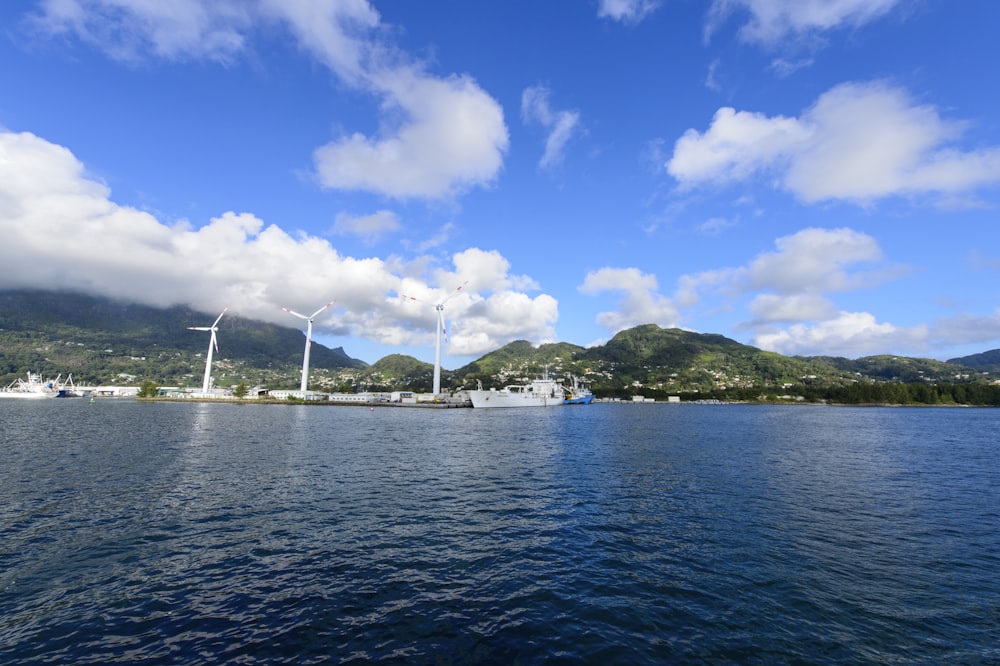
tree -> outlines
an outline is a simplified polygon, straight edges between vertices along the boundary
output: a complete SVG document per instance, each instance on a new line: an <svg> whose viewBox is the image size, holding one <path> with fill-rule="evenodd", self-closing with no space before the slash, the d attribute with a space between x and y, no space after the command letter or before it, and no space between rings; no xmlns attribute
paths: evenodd
<svg viewBox="0 0 1000 666"><path fill-rule="evenodd" d="M145 380L140 385L140 387L136 395L140 398L152 398L157 397L159 390L157 383L151 380Z"/></svg>
<svg viewBox="0 0 1000 666"><path fill-rule="evenodd" d="M245 397L248 392L248 388L245 382L240 382L234 390L234 396L241 399Z"/></svg>

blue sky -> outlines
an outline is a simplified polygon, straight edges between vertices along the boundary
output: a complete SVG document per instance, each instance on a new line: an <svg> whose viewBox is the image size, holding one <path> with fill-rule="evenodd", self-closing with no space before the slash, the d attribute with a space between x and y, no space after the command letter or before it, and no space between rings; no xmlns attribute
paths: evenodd
<svg viewBox="0 0 1000 666"><path fill-rule="evenodd" d="M722 335L784 354L859 356L887 353L944 359L1000 347L1000 245L996 228L1000 191L999 3L985 0L597 0L435 2L343 0L49 0L0 3L0 288L65 287L154 305L187 304L211 314L223 310L298 328L283 306L306 314L336 300L316 323L315 338L370 363L393 352L434 360L435 304L446 299L447 338L442 365L455 369L513 340L601 344L623 329L648 323Z"/></svg>

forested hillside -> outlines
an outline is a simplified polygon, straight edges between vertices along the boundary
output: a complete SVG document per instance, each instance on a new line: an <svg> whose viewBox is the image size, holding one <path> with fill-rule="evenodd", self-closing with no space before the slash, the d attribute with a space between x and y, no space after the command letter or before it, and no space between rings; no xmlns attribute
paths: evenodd
<svg viewBox="0 0 1000 666"><path fill-rule="evenodd" d="M564 342L534 346L526 341L514 341L460 368L442 371L442 387L446 390L521 383L546 372L557 378L580 377L601 397L630 398L633 394L662 399L671 395L749 400L764 398L824 400L853 403L872 402L994 404L999 373L992 368L1000 349L957 360L965 363L886 355L849 359L838 357L788 357L749 346L721 336L645 325L620 332L604 345L586 348ZM7 383L30 370L49 378L70 373L79 384L136 384L146 379L161 385L199 386L209 337L186 327L211 324L218 313L201 313L182 306L160 309L68 293L19 291L0 293L0 382ZM264 384L272 388L298 386L304 340L302 330L251 320L227 313L219 324L219 350L212 368L217 386ZM406 355L392 354L370 366L347 355L342 348L330 349L314 342L311 354L310 388L348 392L371 390L431 391L433 366Z"/></svg>
<svg viewBox="0 0 1000 666"><path fill-rule="evenodd" d="M148 379L164 385L200 385L203 371L209 337L203 332L186 330L188 326L209 326L218 314L200 313L183 306L161 309L67 292L27 291L0 292L0 381L5 385L28 370L49 378L72 373L76 383L87 384L135 383ZM242 382L293 386L298 384L305 339L303 331L250 320L228 312L219 323L219 349L214 374L218 385ZM313 342L310 364L319 382L343 369L363 369L367 364L349 357L341 348L330 349Z"/></svg>

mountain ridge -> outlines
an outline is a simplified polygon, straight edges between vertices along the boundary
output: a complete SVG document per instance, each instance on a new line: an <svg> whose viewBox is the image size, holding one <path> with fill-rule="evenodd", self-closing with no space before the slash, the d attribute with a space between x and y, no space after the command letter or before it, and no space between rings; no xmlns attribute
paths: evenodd
<svg viewBox="0 0 1000 666"><path fill-rule="evenodd" d="M723 390L781 390L794 385L847 386L860 380L880 382L970 382L990 380L1000 349L948 361L886 355L850 359L826 356L788 357L737 342L719 334L697 333L647 323L618 333L604 345L588 348L564 342L534 345L524 340L513 341L456 370L442 370L442 385L452 390L479 385L498 387L526 380L547 371L559 376L573 375L584 379L603 395L702 393ZM207 325L217 316L180 305L158 308L67 291L15 290L0 292L0 382L7 383L28 370L46 375L72 372L77 383L123 383L151 380L164 385L200 385L207 337L185 329L191 325ZM227 314L220 322L220 349L212 370L217 386L244 383L294 387L298 384L305 335L301 330ZM310 365L311 386L323 390L430 390L434 366L404 354L391 354L370 365L351 357L340 347L332 349L313 341Z"/></svg>
<svg viewBox="0 0 1000 666"><path fill-rule="evenodd" d="M188 326L209 326L218 314L207 314L182 305L159 308L68 291L10 290L0 292L0 382L7 382L29 370L46 376L72 373L77 383L114 383L118 380L149 379L165 384L193 385L203 371L208 338L203 332L186 330ZM227 313L219 323L219 350L213 374L220 380L236 369L242 381L277 381L292 386L300 374L305 332ZM342 348L331 349L314 342L311 351L310 368L320 379L336 370L365 368L368 364L348 356Z"/></svg>

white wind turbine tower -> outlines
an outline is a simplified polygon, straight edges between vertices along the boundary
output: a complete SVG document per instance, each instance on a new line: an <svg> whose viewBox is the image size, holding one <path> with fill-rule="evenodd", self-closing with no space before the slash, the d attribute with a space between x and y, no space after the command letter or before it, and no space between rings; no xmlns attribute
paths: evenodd
<svg viewBox="0 0 1000 666"><path fill-rule="evenodd" d="M210 331L211 333L208 349L202 390L206 394L209 390L211 375L211 366L213 355L213 349L218 350L216 333L218 329L217 326L222 317L229 307L226 307L210 327L188 327L188 330L206 331Z"/></svg>
<svg viewBox="0 0 1000 666"><path fill-rule="evenodd" d="M441 342L442 334L445 330L444 309L444 305L452 298L457 295L468 282L468 280L454 290L450 295L440 302L434 305L437 315L436 339L435 354L435 361L433 379L433 394L436 396L440 394L441 354ZM425 302L414 297L403 294L404 297L416 302Z"/></svg>
<svg viewBox="0 0 1000 666"><path fill-rule="evenodd" d="M308 376L310 353L312 328L314 320L321 313L332 305L334 301L330 301L311 315L306 316L286 308L281 309L296 317L303 319L307 321L307 329L302 371L300 389L304 393L307 389Z"/></svg>

